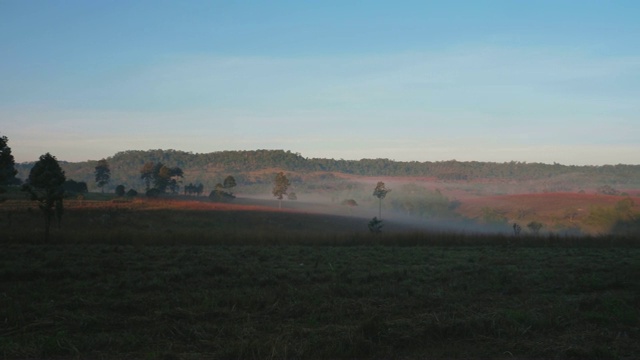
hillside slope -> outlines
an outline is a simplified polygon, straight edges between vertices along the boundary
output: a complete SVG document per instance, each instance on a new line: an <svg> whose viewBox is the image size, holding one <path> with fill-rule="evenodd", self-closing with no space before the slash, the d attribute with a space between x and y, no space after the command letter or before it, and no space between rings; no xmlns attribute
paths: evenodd
<svg viewBox="0 0 640 360"><path fill-rule="evenodd" d="M241 185L252 185L271 182L273 174L280 170L297 175L321 172L325 173L383 177L431 177L441 181L464 182L488 180L493 181L544 182L545 191L563 191L602 185L607 185L625 188L637 188L640 183L640 165L575 166L571 165L513 162L502 163L445 161L435 162L405 162L383 159L340 160L330 159L305 158L300 154L282 150L227 151L198 154L174 150L149 150L147 151L122 151L106 159L110 165L112 180L108 186L112 189L118 184L122 184L129 188L141 188L140 170L145 163L152 162L183 169L185 174L184 183L203 183L207 189L211 189L226 176L232 174ZM90 189L94 189L94 171L97 161L90 161L74 163L60 161L68 177L77 181L85 181ZM20 178L25 179L32 164L25 163L17 165Z"/></svg>

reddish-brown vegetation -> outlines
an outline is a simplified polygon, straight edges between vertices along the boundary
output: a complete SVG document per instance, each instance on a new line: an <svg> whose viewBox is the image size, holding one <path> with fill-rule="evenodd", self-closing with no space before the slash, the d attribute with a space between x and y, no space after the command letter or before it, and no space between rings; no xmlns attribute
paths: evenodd
<svg viewBox="0 0 640 360"><path fill-rule="evenodd" d="M530 209L539 214L554 214L570 208L580 211L588 210L592 206L616 206L614 205L625 197L582 193L543 193L541 194L525 194L494 196L481 197L466 199L460 207L460 213L470 215L476 214L484 207L488 207L502 209L510 212L525 208Z"/></svg>

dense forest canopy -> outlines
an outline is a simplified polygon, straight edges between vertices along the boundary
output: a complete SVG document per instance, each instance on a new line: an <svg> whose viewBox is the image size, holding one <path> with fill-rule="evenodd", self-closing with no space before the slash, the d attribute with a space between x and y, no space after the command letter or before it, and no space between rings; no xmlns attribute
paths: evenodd
<svg viewBox="0 0 640 360"><path fill-rule="evenodd" d="M481 179L497 179L517 181L537 180L564 177L574 179L578 178L610 185L633 184L640 181L640 165L624 165L584 166L520 162L514 161L501 163L472 161L466 162L453 160L432 162L402 161L383 159L340 160L319 158L305 158L301 154L282 150L223 151L208 153L193 153L170 149L164 150L159 149L146 151L132 150L120 152L106 159L111 168L112 178L110 186L114 188L119 184L124 184L128 187L141 188L140 169L146 162L159 162L184 169L186 182L203 183L207 186L213 186L227 175L233 174L240 184L258 183L263 181L270 182L270 179L245 175L249 173L270 170L274 173L278 170L299 173L330 172L364 176L411 176L430 177L444 181L469 181ZM61 165L70 178L79 181L86 181L91 190L96 187L92 172L99 161L90 161L74 163L60 161ZM33 163L16 164L20 178L25 179Z"/></svg>

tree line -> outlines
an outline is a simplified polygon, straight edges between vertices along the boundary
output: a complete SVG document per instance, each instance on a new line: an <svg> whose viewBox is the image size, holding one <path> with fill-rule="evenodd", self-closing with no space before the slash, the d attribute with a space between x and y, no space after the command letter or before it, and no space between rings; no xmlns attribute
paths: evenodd
<svg viewBox="0 0 640 360"><path fill-rule="evenodd" d="M500 163L471 161L467 162L455 161L420 162L414 161L405 162L386 159L337 160L333 159L305 158L298 153L281 150L225 151L203 154L197 154L174 150L151 150L147 151L124 151L106 159L111 166L113 173L111 186L121 184L131 188L146 187L146 181L154 181L148 177L140 181L140 168L149 164L173 164L162 171L163 177L156 178L163 184L157 184L161 188L170 188L178 175L171 172L177 168L183 169L183 175L188 173L191 182L204 184L205 188L214 188L220 177L230 173L236 174L238 184L246 185L272 182L271 175L264 178L246 175L250 173L268 169L277 169L290 172L334 172L365 176L420 176L431 177L443 181L468 181L480 179L498 179L522 181L561 178L578 183L588 181L612 185L637 184L640 180L640 165L622 165L584 166L519 162L515 161ZM73 179L86 182L93 187L93 176L92 171L98 164L97 160L76 163L60 162L63 168ZM33 163L17 164L20 175L25 177ZM149 174L157 169L148 168Z"/></svg>

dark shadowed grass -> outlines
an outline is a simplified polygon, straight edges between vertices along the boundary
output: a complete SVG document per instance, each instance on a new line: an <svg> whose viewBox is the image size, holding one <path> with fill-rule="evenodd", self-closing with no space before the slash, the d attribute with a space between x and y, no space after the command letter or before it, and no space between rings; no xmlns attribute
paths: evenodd
<svg viewBox="0 0 640 360"><path fill-rule="evenodd" d="M59 228L55 224L51 230L51 242L58 244L167 245L319 245L342 246L373 245L418 246L498 245L516 247L583 247L636 246L640 245L635 236L563 236L555 235L514 237L506 234L497 234L416 230L415 225L410 226L388 220L382 234L372 234L367 229L368 219L333 215L279 211L219 211L172 208L162 202L133 202L125 203L76 201L68 205ZM28 201L16 209L0 208L0 243L42 243L44 234L43 215L36 209L30 208Z"/></svg>
<svg viewBox="0 0 640 360"><path fill-rule="evenodd" d="M261 358L637 358L640 354L640 283L640 250L631 248L514 248L499 246L428 247L358 246L241 246L68 244L46 245L7 244L0 255L0 354L6 358Z"/></svg>

